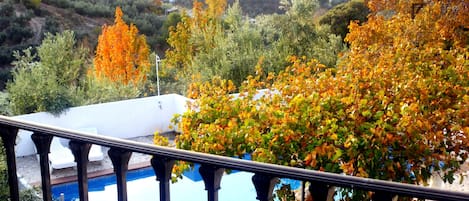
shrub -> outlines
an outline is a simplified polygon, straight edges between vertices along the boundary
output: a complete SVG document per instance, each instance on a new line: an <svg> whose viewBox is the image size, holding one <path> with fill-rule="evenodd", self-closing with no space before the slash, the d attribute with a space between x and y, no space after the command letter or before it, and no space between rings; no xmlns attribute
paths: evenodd
<svg viewBox="0 0 469 201"><path fill-rule="evenodd" d="M70 31L66 31L56 35L47 34L41 45L37 48L40 61L35 61L37 56L32 53L31 48L23 50L22 54L15 52L16 61L13 63L16 67L13 73L13 80L7 86L7 90L10 95L11 105L11 109L14 114L21 114L44 111L48 111L56 115L58 115L66 109L77 104L79 97L75 96L75 91L79 85L81 78L85 75L84 64L85 50L75 47L75 42L74 33Z"/></svg>
<svg viewBox="0 0 469 201"><path fill-rule="evenodd" d="M409 6L407 1L402 1L393 6L397 14L386 19L379 14L371 16L362 26L354 22L350 27L350 32L346 39L350 44L350 50L336 68L327 68L316 60L310 60L303 57L290 57L291 65L277 75L272 74L264 75L259 65L255 75L248 78L239 89L239 96L229 95L237 89L231 81L215 78L210 82L192 84L188 93L195 101L181 118L175 118L181 131L175 142L178 148L222 155L240 157L246 153L252 153L253 159L258 161L377 179L416 184L425 184L434 171L439 171L445 181L453 182L453 175L468 158L469 140L469 69L467 65L467 30L460 29L467 21L468 8L462 2L448 1L435 1L427 5L414 17L406 10ZM365 194L359 194L361 200L368 199ZM455 12L441 12L444 8ZM360 192L349 193L341 194L347 196ZM374 12L378 13L376 7L372 7ZM268 90L259 92L263 87Z"/></svg>
<svg viewBox="0 0 469 201"><path fill-rule="evenodd" d="M355 0L340 4L329 10L326 14L322 16L319 22L321 24L326 24L330 25L332 33L341 36L343 40L348 32L348 26L350 22L356 20L362 23L366 21L367 16L370 12L363 1L358 1Z"/></svg>
<svg viewBox="0 0 469 201"><path fill-rule="evenodd" d="M6 161L6 158L3 143L1 139L0 140L0 199L3 200L9 200L10 194L9 190L8 177Z"/></svg>

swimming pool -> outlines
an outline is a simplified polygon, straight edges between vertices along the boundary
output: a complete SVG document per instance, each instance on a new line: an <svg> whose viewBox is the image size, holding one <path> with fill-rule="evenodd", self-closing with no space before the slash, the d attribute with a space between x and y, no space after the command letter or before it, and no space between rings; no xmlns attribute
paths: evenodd
<svg viewBox="0 0 469 201"><path fill-rule="evenodd" d="M159 200L159 186L152 168L145 168L127 172L127 181L128 201L150 201ZM221 188L219 191L219 200L228 201L236 201L240 200L247 201L256 201L256 192L251 180L253 173L241 172L235 172L223 176L221 182ZM175 183L170 185L170 192L171 200L176 201L188 200L195 201L207 200L207 193L203 182L196 168L194 170L185 172L182 179ZM89 179L88 185L89 189L89 201L98 201L117 200L117 194L116 177L112 175ZM54 198L58 198L64 192L65 201L73 201L78 200L78 186L77 182L62 184L52 186L52 194ZM290 180L284 180L291 184L293 189L298 188L301 182Z"/></svg>

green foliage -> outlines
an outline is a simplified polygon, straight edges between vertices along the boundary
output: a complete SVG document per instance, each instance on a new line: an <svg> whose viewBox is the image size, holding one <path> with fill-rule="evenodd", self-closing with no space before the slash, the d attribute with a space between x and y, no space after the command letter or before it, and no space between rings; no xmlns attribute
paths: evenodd
<svg viewBox="0 0 469 201"><path fill-rule="evenodd" d="M39 6L41 2L41 0L26 0L23 2L26 7L31 8L39 8Z"/></svg>
<svg viewBox="0 0 469 201"><path fill-rule="evenodd" d="M50 16L45 18L45 29L44 33L57 34L56 33L60 32L60 25L58 19L55 17ZM45 34L44 35L45 38Z"/></svg>
<svg viewBox="0 0 469 201"><path fill-rule="evenodd" d="M175 79L177 75L176 69L167 69L161 61L160 61L158 66L159 70L160 94L169 94L173 93L178 94L184 94L187 90L186 86L179 81ZM144 96L157 95L157 82L156 69L152 68L148 74L147 81L144 85L144 89L142 91ZM157 56L153 52L150 56L150 66L155 67L155 57Z"/></svg>
<svg viewBox="0 0 469 201"><path fill-rule="evenodd" d="M113 8L108 5L101 4L88 1L84 1L80 0L79 1L59 0L44 0L45 3L57 6L58 7L66 9L69 8L80 14L85 15L92 17L112 17L113 13Z"/></svg>
<svg viewBox="0 0 469 201"><path fill-rule="evenodd" d="M19 44L21 45L5 46L1 46L0 51L0 64L10 64L14 59L13 52L15 51L19 51L26 48L30 47L30 45L26 44ZM6 81L5 79L4 81Z"/></svg>
<svg viewBox="0 0 469 201"><path fill-rule="evenodd" d="M0 138L0 200L8 200L10 196L9 195L9 189L7 171L6 157L4 148L2 140Z"/></svg>
<svg viewBox="0 0 469 201"><path fill-rule="evenodd" d="M85 97L81 101L79 105L83 105L103 103L108 102L129 99L140 97L142 96L141 87L137 86L133 86L132 84L124 85L102 79L98 80L93 77L88 77L83 87L78 90L76 95L79 97Z"/></svg>
<svg viewBox="0 0 469 201"><path fill-rule="evenodd" d="M4 92L0 92L0 115L10 116L13 113L11 113L9 105L10 105L8 97L8 93Z"/></svg>
<svg viewBox="0 0 469 201"><path fill-rule="evenodd" d="M318 6L316 1L281 1L282 5L287 11L285 15L275 15L265 16L257 18L258 23L266 41L270 44L269 52L266 56L266 68L271 71L277 72L288 65L286 58L293 55L301 57L304 56L317 59L322 63L329 67L335 67L338 53L344 51L345 47L340 38L329 31L328 27L324 26L318 26L313 22L315 10Z"/></svg>
<svg viewBox="0 0 469 201"><path fill-rule="evenodd" d="M348 31L348 26L350 23L350 21L354 21L356 20L362 23L366 21L367 16L370 12L363 1L359 0L355 0L340 4L334 7L321 17L319 23L324 25L325 24L330 25L331 29L331 32L342 37L344 39Z"/></svg>
<svg viewBox="0 0 469 201"><path fill-rule="evenodd" d="M33 187L35 188L30 188L24 189L20 191L20 200L23 201L42 201L43 199L39 196L38 192L40 192L40 188L38 187Z"/></svg>
<svg viewBox="0 0 469 201"><path fill-rule="evenodd" d="M315 58L330 67L334 67L340 52L345 50L345 46L340 37L330 33L328 26L317 26L312 20L318 6L316 1L303 0L305 1L281 1L286 11L286 15L273 15L258 17L254 21L245 17L238 1L226 10L223 20L213 19L202 9L194 9L194 18L183 17L181 22L170 34L168 41L171 47L166 54L165 65L167 69L176 68L178 72L177 80L183 83L189 83L194 77L203 81L207 81L216 76L233 81L236 86L240 86L246 76L255 74L255 64L262 63L263 70L275 72L282 70L288 63L287 58L292 55L305 56L309 58Z"/></svg>
<svg viewBox="0 0 469 201"><path fill-rule="evenodd" d="M260 31L250 24L248 20L243 20L242 12L238 4L235 4L227 10L227 15L225 21L225 26L227 26L224 32L213 36L214 44L218 44L213 48L209 49L196 55L193 62L194 72L201 72L202 80L209 80L214 76L220 76L226 79L232 80L236 86L240 86L245 77L255 73L254 67L266 50L265 49Z"/></svg>
<svg viewBox="0 0 469 201"><path fill-rule="evenodd" d="M0 65L10 64L13 60L13 51L21 49L25 46L30 46L25 42L33 36L32 30L28 27L31 16L29 10L25 13L17 16L14 8L12 2L6 2L1 4L0 5L0 27L2 27L0 30Z"/></svg>
<svg viewBox="0 0 469 201"><path fill-rule="evenodd" d="M159 44L163 45L166 48L168 45L166 41L166 40L169 36L169 31L171 27L176 27L176 26L181 20L181 14L180 14L176 12L172 12L174 13L170 13L163 22L163 24L160 29L160 34L158 38L157 39ZM154 44L152 43L148 42L151 44Z"/></svg>
<svg viewBox="0 0 469 201"><path fill-rule="evenodd" d="M7 81L12 79L12 75L11 70L13 68L6 67L4 68L0 68L0 90L1 90L5 89Z"/></svg>
<svg viewBox="0 0 469 201"><path fill-rule="evenodd" d="M162 39L160 38L164 33L165 30L160 30L165 20L165 16L161 16L156 12L161 8L152 0L119 1L115 0L100 0L96 1L80 0L73 1L67 0L44 0L44 2L65 9L71 9L81 15L92 17L105 17L109 18L113 17L115 8L120 7L126 15L124 18L126 22L134 24L138 27L141 32L146 35L148 41L153 42L149 44L154 48L167 46L165 42L166 38Z"/></svg>
<svg viewBox="0 0 469 201"><path fill-rule="evenodd" d="M48 111L57 115L64 111L67 108L77 104L78 100L76 100L74 95L80 80L85 73L84 62L86 50L75 47L74 33L70 31L65 31L64 33L55 35L47 34L42 44L37 48L39 61L35 61L36 57L31 51L31 48L24 50L21 55L20 52L15 52L16 61L13 63L16 67L13 73L13 81L7 84L7 90L9 93L11 104L11 110L13 114L22 114L43 111Z"/></svg>

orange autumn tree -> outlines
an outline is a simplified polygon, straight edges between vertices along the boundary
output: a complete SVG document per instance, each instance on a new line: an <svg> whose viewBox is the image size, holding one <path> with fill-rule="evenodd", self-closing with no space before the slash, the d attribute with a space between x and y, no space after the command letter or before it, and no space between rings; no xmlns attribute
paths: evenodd
<svg viewBox="0 0 469 201"><path fill-rule="evenodd" d="M393 1L396 5L381 4L384 10L395 10L391 15L385 15L374 8L367 22L361 25L352 22L346 41L350 43L350 49L336 69L328 69L316 61L307 61L303 58L292 57L290 66L277 75L271 74L265 75L259 69L256 76L248 78L239 90L229 81L215 78L210 82L192 84L188 94L195 99L186 113L176 119L182 132L175 141L178 148L228 156L242 157L246 153L251 153L253 160L370 178L424 185L435 171L439 171L444 180L452 182L459 167L468 159L469 141L469 71L468 8L464 1L449 1L427 1L416 13L408 12L408 1ZM360 194L355 200L370 200L369 194ZM267 89L262 97L257 89ZM239 96L229 95L235 91L239 91ZM343 193L343 197L353 194Z"/></svg>
<svg viewBox="0 0 469 201"><path fill-rule="evenodd" d="M150 71L149 53L149 49L147 45L145 36L139 34L136 26L132 24L131 25L127 25L122 18L123 14L122 10L118 7L116 7L114 25L108 26L105 25L102 29L102 32L98 39L96 54L94 60L94 75L99 79L105 78L115 83L130 84L138 84L146 79L146 73Z"/></svg>

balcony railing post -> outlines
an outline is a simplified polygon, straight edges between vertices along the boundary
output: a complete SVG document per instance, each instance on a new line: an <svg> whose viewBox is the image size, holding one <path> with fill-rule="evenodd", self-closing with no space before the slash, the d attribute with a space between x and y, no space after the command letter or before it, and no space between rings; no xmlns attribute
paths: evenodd
<svg viewBox="0 0 469 201"><path fill-rule="evenodd" d="M15 148L16 139L18 131L18 129L13 127L7 126L1 126L0 129L2 139L7 161L8 173L8 180L10 193L10 197L11 201L19 201L19 191L17 173L16 163Z"/></svg>
<svg viewBox="0 0 469 201"><path fill-rule="evenodd" d="M257 194L256 200L257 199L260 201L268 201L272 200L273 189L278 181L278 178L269 175L261 174L256 173L252 178L252 181L256 190Z"/></svg>
<svg viewBox="0 0 469 201"><path fill-rule="evenodd" d="M199 169L199 172L201 175L205 185L205 189L207 190L208 196L208 201L218 201L218 191L220 188L221 179L223 175L224 171L224 168L221 168L209 165L202 164Z"/></svg>
<svg viewBox="0 0 469 201"><path fill-rule="evenodd" d="M372 200L387 201L392 201L395 196L395 195L392 194L388 192L378 191L374 193L372 197Z"/></svg>
<svg viewBox="0 0 469 201"><path fill-rule="evenodd" d="M88 184L87 171L88 157L89 151L91 147L91 145L92 144L79 141L72 140L69 142L69 146L75 158L75 160L77 164L77 180L79 189L79 193L80 201L88 201Z"/></svg>
<svg viewBox="0 0 469 201"><path fill-rule="evenodd" d="M118 196L118 201L127 201L127 186L126 177L128 169L128 163L132 154L132 152L125 150L117 148L113 148L109 149L108 154L112 162L114 169L115 175L116 173Z"/></svg>
<svg viewBox="0 0 469 201"><path fill-rule="evenodd" d="M314 181L311 181L310 184L309 189L308 189L313 200L318 201L326 201L328 200L329 188L330 188L326 183Z"/></svg>
<svg viewBox="0 0 469 201"><path fill-rule="evenodd" d="M154 170L156 177L159 182L160 201L170 201L170 181L173 167L175 163L175 160L170 159L170 158L154 155L151 160L151 164Z"/></svg>
<svg viewBox="0 0 469 201"><path fill-rule="evenodd" d="M34 142L37 150L37 153L39 156L40 167L42 184L43 200L50 201L52 200L51 189L50 171L49 166L49 159L48 155L50 151L50 146L53 136L46 134L35 132L31 135L32 142L33 141Z"/></svg>

